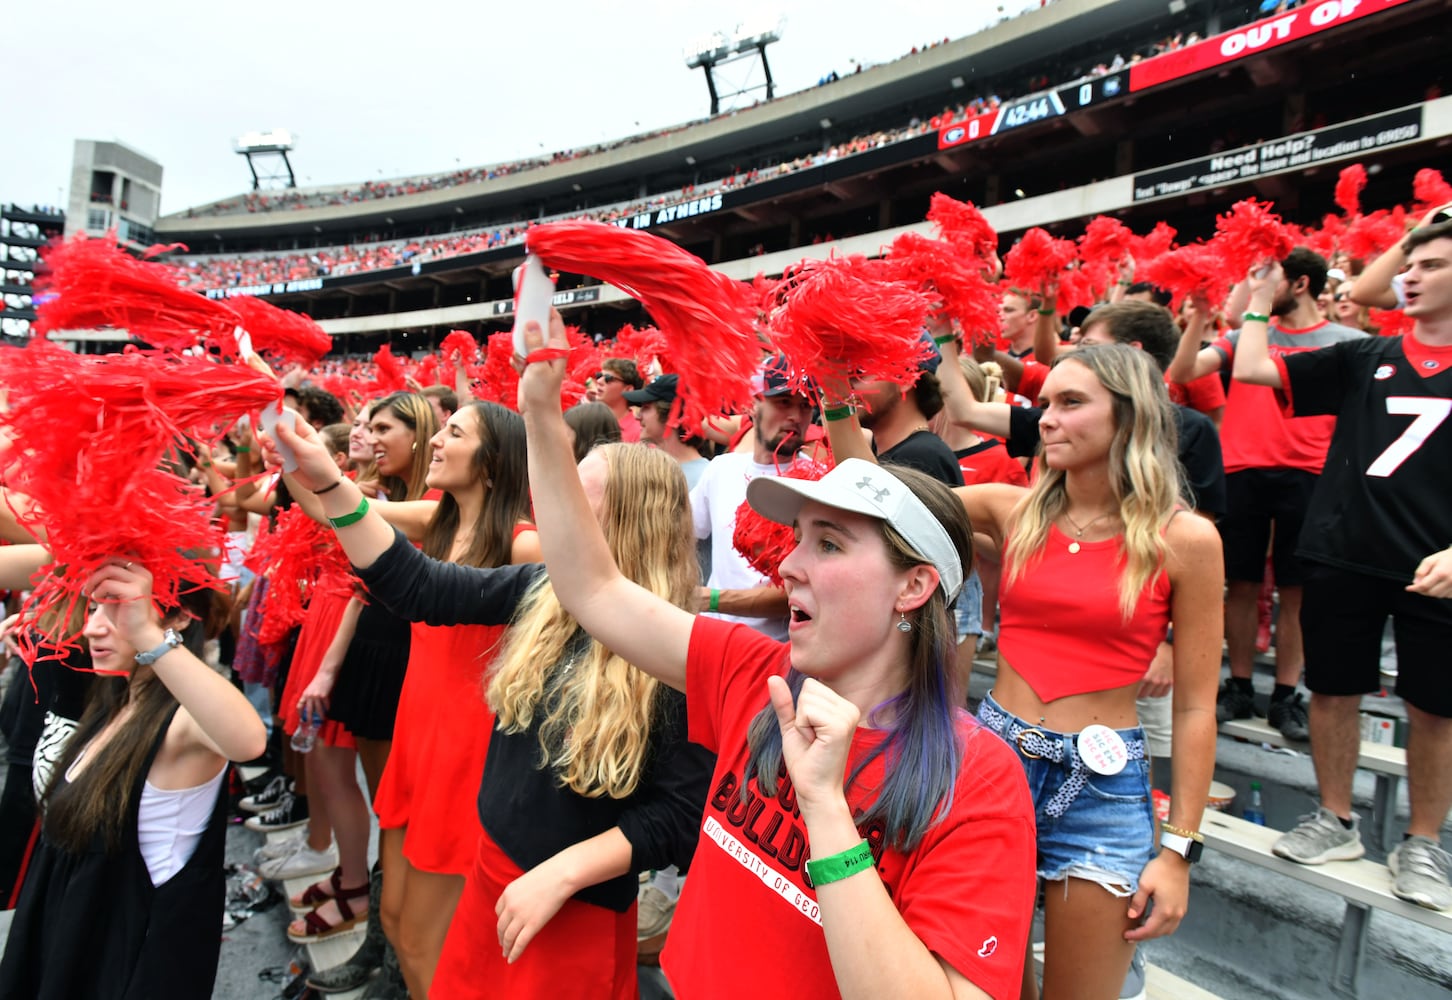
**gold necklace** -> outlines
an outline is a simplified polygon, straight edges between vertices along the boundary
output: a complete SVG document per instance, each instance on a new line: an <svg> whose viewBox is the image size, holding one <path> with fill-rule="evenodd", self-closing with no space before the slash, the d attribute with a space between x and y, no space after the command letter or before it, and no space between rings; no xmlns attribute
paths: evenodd
<svg viewBox="0 0 1452 1000"><path fill-rule="evenodd" d="M1077 524L1065 509L1064 516L1075 530L1075 536L1067 547L1069 554L1077 554L1081 549L1080 541L1087 530L1100 520L1115 515L1117 511L1108 511L1096 517L1083 526Z"/></svg>

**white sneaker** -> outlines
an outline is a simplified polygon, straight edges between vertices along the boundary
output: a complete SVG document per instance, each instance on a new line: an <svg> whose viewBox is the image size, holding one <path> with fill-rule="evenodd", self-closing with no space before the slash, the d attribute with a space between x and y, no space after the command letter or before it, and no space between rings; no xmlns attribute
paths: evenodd
<svg viewBox="0 0 1452 1000"><path fill-rule="evenodd" d="M302 844L306 842L307 832L306 827L298 827L266 842L254 852L254 864L259 865L267 861L289 856L297 851Z"/></svg>
<svg viewBox="0 0 1452 1000"><path fill-rule="evenodd" d="M305 841L290 855L268 861L258 867L259 874L268 879L281 880L330 873L337 867L339 862L336 847L332 844L326 851L317 851L309 847Z"/></svg>

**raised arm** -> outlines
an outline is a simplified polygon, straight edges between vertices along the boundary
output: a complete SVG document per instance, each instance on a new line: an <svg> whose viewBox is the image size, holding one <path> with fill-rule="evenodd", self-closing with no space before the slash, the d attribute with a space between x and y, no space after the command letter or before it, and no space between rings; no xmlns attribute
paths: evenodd
<svg viewBox="0 0 1452 1000"><path fill-rule="evenodd" d="M1234 355L1232 374L1237 381L1280 389L1282 385L1280 370L1269 355L1268 340L1268 320L1259 318L1269 316L1275 289L1284 274L1278 262L1271 261L1262 266L1261 277L1253 270L1247 283L1250 288L1250 296Z"/></svg>
<svg viewBox="0 0 1452 1000"><path fill-rule="evenodd" d="M559 600L589 634L632 664L678 690L684 690L687 655L695 617L625 578L617 567L583 489L574 461L569 429L563 419L560 395L566 363L557 358L526 364L519 383L519 409L524 418L528 440L528 466L541 547ZM552 309L548 348L564 351L568 347L563 322ZM531 351L546 346L535 324L528 325Z"/></svg>
<svg viewBox="0 0 1452 1000"><path fill-rule="evenodd" d="M1219 370L1222 360L1220 353L1212 347L1201 347L1203 324L1190 322L1182 333L1175 353L1166 371L1166 375L1171 381L1182 384ZM1200 303L1196 302L1196 315L1200 314Z"/></svg>
<svg viewBox="0 0 1452 1000"><path fill-rule="evenodd" d="M957 341L949 339L938 344L943 359L937 371L948 418L953 425L999 437L1007 437L1009 430L1008 404L979 401L972 393L963 374L959 361L960 355Z"/></svg>
<svg viewBox="0 0 1452 1000"><path fill-rule="evenodd" d="M182 754L200 751L237 761L253 759L265 750L266 733L261 719L238 688L200 660L183 646L167 651L154 662L152 669L186 712L181 731ZM118 559L96 571L85 583L84 591L103 604L118 633L137 650L148 651L162 644L164 632L152 599L152 576L144 567Z"/></svg>
<svg viewBox="0 0 1452 1000"><path fill-rule="evenodd" d="M51 561L51 555L46 548L38 544L21 544L0 547L0 589L19 591L27 589L31 586L31 580L36 572Z"/></svg>

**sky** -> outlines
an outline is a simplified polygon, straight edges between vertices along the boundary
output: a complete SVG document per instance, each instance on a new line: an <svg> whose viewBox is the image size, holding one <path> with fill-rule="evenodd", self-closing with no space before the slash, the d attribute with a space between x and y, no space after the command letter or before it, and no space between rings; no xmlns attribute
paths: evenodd
<svg viewBox="0 0 1452 1000"><path fill-rule="evenodd" d="M232 140L246 132L285 129L294 134L292 161L300 187L434 173L592 144L706 116L710 105L703 73L685 66L684 51L694 41L741 25L782 20L782 39L766 50L781 95L814 85L824 74L892 60L929 41L961 37L1040 0L775 0L632 0L621 2L494 3L306 0L281 5L167 0L140 4L77 0L47 3L34 0L7 4L3 64L12 95L34 94L32 119L24 125L14 101L0 169L0 201L64 206L75 139L117 140L162 163L164 214L249 190L250 175ZM739 64L721 73L740 76Z"/></svg>

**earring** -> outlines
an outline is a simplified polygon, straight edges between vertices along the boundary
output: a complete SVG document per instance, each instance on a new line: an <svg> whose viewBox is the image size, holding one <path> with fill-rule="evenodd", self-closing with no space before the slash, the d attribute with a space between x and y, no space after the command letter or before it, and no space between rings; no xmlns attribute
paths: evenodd
<svg viewBox="0 0 1452 1000"><path fill-rule="evenodd" d="M910 633L913 629L913 625L905 617L905 612L899 610L900 619L896 626L899 631L903 633Z"/></svg>
<svg viewBox="0 0 1452 1000"><path fill-rule="evenodd" d="M416 439L411 446L411 452L416 452L417 448L417 443Z"/></svg>

